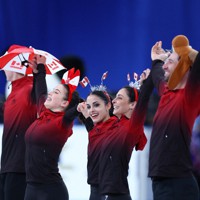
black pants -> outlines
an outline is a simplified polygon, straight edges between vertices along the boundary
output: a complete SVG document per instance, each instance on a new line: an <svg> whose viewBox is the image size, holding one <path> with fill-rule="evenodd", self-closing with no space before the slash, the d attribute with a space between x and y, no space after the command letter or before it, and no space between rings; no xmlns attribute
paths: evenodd
<svg viewBox="0 0 200 200"><path fill-rule="evenodd" d="M4 174L0 174L0 200L24 200L25 191L26 187L26 177L25 173L2 173Z"/></svg>
<svg viewBox="0 0 200 200"><path fill-rule="evenodd" d="M91 186L91 191L89 200L101 200L101 196L99 192L99 187L97 186Z"/></svg>
<svg viewBox="0 0 200 200"><path fill-rule="evenodd" d="M199 200L199 191L197 182L195 178L193 177L189 177L185 178L153 178L152 180L152 184L154 200Z"/></svg>
<svg viewBox="0 0 200 200"><path fill-rule="evenodd" d="M69 200L68 191L64 183L65 182L60 182L51 184L46 184L28 183L27 186L25 195L25 199L23 200Z"/></svg>
<svg viewBox="0 0 200 200"><path fill-rule="evenodd" d="M103 195L101 199L102 200L132 200L130 194L110 194L106 195Z"/></svg>

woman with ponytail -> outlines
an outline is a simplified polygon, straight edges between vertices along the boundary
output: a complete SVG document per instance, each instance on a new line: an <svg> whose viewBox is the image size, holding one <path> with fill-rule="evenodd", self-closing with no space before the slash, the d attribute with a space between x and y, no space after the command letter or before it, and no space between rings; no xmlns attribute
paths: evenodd
<svg viewBox="0 0 200 200"><path fill-rule="evenodd" d="M58 165L59 156L65 143L72 134L73 121L65 117L65 116L69 109L79 103L79 95L75 90L79 81L80 72L78 71L74 72L74 69L71 70L65 73L65 76L63 76L62 83L58 85L47 95L47 87L45 78L46 74L44 65L45 61L45 57L37 55L31 63L32 69L33 67L34 82L33 86L35 90L38 113L38 117L32 125L28 129L25 136L26 148L26 174L27 186L25 196L25 200L68 200L69 198L67 188L59 172Z"/></svg>

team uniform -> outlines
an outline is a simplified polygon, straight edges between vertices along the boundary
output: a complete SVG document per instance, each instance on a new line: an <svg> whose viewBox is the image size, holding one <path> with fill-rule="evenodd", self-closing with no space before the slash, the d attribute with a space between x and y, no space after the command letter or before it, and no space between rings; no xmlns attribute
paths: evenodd
<svg viewBox="0 0 200 200"><path fill-rule="evenodd" d="M69 198L67 189L59 172L58 165L59 156L64 145L69 137L71 136L73 123L72 121L65 121L65 112L53 112L49 109L45 108L44 103L46 99L47 90L45 78L46 72L45 74L44 65L38 64L39 73L34 75L35 81L36 97L39 117L29 128L26 133L25 141L26 143L26 173L27 187L25 196L25 200L40 200L38 199L47 200L66 200Z"/></svg>
<svg viewBox="0 0 200 200"><path fill-rule="evenodd" d="M118 121L117 117L113 116L114 117L110 117L107 121L95 124L91 131L89 131L89 135L88 151L88 160L87 167L88 177L87 181L91 188L90 200L101 200L101 196L99 188L99 176L98 178L99 172L99 162L101 150L102 141L105 139L105 136L110 126L111 125L117 121ZM89 121L90 117L86 120ZM89 122L85 123L88 124L88 123Z"/></svg>
<svg viewBox="0 0 200 200"><path fill-rule="evenodd" d="M34 94L32 91L33 86L33 81L31 77L26 76L12 82L12 89L5 103L3 108L4 120L4 125L2 141L1 169L0 182L0 196L2 200L13 199L19 199L23 200L25 191L26 184L25 173L25 145L24 138L26 130L37 117L37 111L36 106L34 102Z"/></svg>
<svg viewBox="0 0 200 200"><path fill-rule="evenodd" d="M149 177L151 177L153 181L153 185L154 199L165 200L165 199L178 200L194 200L198 199L198 190L197 185L192 173L192 164L190 154L190 149L191 135L194 122L199 113L200 107L199 101L200 97L200 69L199 65L200 61L200 55L198 54L190 72L185 88L173 90L169 90L163 80L164 75L162 69L163 62L159 60L153 61L152 74L153 80L155 85L158 90L161 97L156 114L154 118L153 127L150 144L149 167Z"/></svg>
<svg viewBox="0 0 200 200"><path fill-rule="evenodd" d="M142 87L138 102L136 107L130 119L123 116L119 119L115 117L112 117L108 120L104 122L96 124L93 129L89 133L89 137L93 136L98 141L98 145L93 145L99 148L93 151L93 157L91 157L91 151L89 151L89 157L90 168L88 168L88 172L90 175L93 171L90 169L96 169L93 178L95 180L96 188L92 187L94 194L96 191L96 195L100 200L99 195L100 195L102 200L106 199L107 200L131 200L131 198L127 179L128 173L129 163L133 149L134 147L137 150L142 150L146 143L146 137L144 134L143 126L145 117L145 113L147 108L149 98L151 93L153 89L153 84L151 78L149 78L145 85ZM92 137L88 140L92 141ZM97 159L92 159L95 157ZM94 198L89 200L96 199Z"/></svg>

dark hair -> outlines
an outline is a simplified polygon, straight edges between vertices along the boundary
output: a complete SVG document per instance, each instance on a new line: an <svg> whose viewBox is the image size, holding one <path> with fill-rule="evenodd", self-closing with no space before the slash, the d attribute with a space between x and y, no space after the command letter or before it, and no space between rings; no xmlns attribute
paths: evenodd
<svg viewBox="0 0 200 200"><path fill-rule="evenodd" d="M72 94L72 98L66 110L67 110L79 104L77 103L80 103L81 101L81 99L78 92L76 91L75 90Z"/></svg>
<svg viewBox="0 0 200 200"><path fill-rule="evenodd" d="M67 91L65 96L64 99L65 100L69 100L69 98L71 98L69 104L67 108L65 109L67 110L73 107L79 103L80 101L79 93L76 91L75 90L72 94L70 94L70 90L68 85L66 84L62 84L66 90ZM71 97L69 96L71 95Z"/></svg>
<svg viewBox="0 0 200 200"><path fill-rule="evenodd" d="M139 93L139 92L140 91L135 88L128 86L126 86L120 89L125 89L128 97L129 97L129 102L132 102L137 101Z"/></svg>
<svg viewBox="0 0 200 200"><path fill-rule="evenodd" d="M110 116L113 116L113 108L112 99L110 95L105 91L93 90L95 91L93 91L87 96L92 95L96 95L97 96L104 101L104 102L106 106L109 102L111 105L111 107L109 111Z"/></svg>
<svg viewBox="0 0 200 200"><path fill-rule="evenodd" d="M68 100L69 98L69 86L66 84L62 84L65 89L66 89L66 93L64 97L64 100Z"/></svg>

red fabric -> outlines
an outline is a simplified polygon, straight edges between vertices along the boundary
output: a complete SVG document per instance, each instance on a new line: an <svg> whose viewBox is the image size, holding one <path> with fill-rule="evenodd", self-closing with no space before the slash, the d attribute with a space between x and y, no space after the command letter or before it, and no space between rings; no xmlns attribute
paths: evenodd
<svg viewBox="0 0 200 200"><path fill-rule="evenodd" d="M67 127L63 124L63 120L64 112L53 112L43 106L43 108L39 117L29 128L26 133L25 142L26 140L26 173L28 182L50 183L60 181L61 179L58 168L58 162L60 153L62 149L68 138L72 133L72 127L73 123L71 123Z"/></svg>
<svg viewBox="0 0 200 200"><path fill-rule="evenodd" d="M2 144L1 170L1 172L25 172L24 160L25 154L25 149L24 136L27 129L34 120L36 119L37 115L36 105L33 104L31 100L32 78L28 77L25 77L12 82L12 90L5 103L4 110L4 124Z"/></svg>
<svg viewBox="0 0 200 200"><path fill-rule="evenodd" d="M191 135L194 122L199 113L200 109L199 98L200 100L200 69L199 65L200 61L200 54L198 54L197 58L193 65L188 78L187 83L184 89L174 90L171 91L164 87L161 79L160 81L161 87L157 83L157 89L162 88L162 92L160 89L161 98L158 107L157 111L154 118L153 127L150 144L149 169L149 176L152 177L156 176L163 177L184 177L192 175L192 165L190 153L190 147ZM160 74L155 73L154 77L155 81ZM154 70L158 67L157 64L151 69Z"/></svg>

